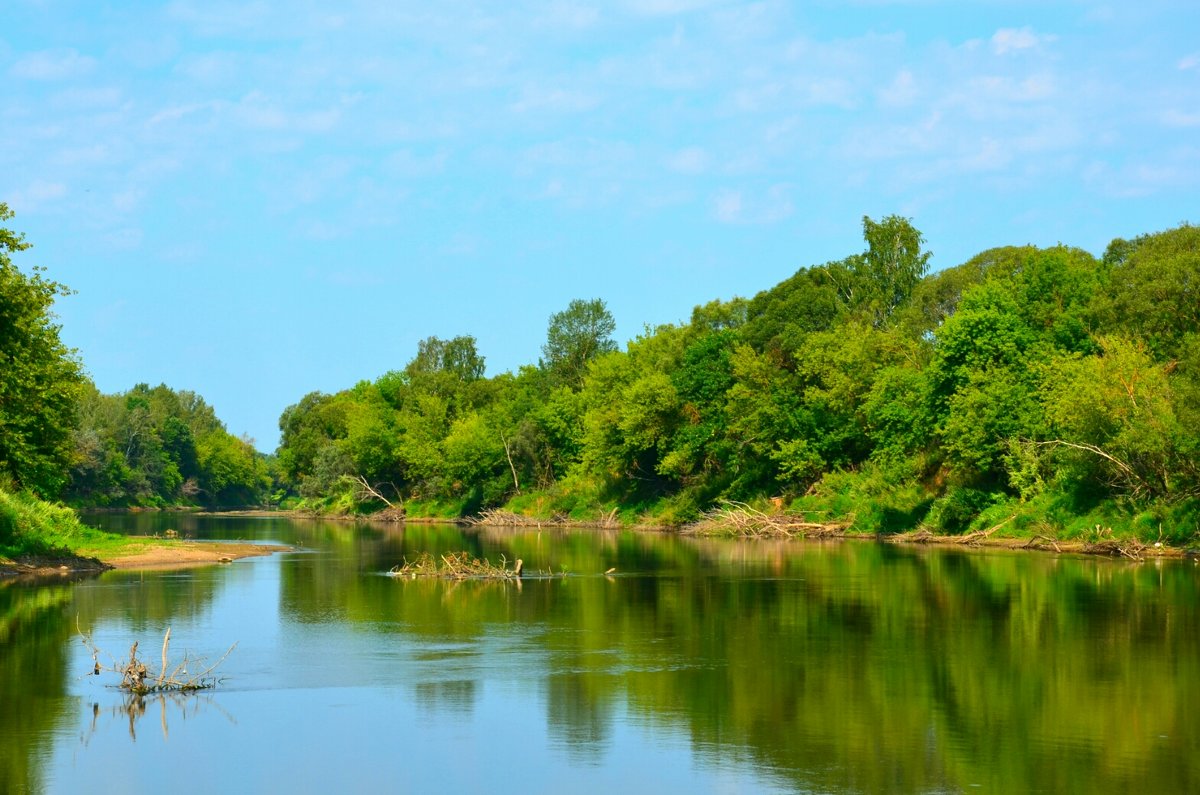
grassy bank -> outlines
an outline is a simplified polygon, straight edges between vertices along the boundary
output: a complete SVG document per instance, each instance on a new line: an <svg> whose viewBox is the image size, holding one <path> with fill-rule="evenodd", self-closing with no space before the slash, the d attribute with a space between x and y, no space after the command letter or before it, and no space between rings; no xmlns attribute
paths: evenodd
<svg viewBox="0 0 1200 795"><path fill-rule="evenodd" d="M804 495L786 497L759 495L740 504L749 514L774 517L781 526L810 528L796 535L864 536L924 542L977 543L982 539L1017 547L1101 551L1113 545L1184 550L1200 547L1200 501L1133 503L1112 498L1091 497L1051 488L1025 498L957 485L924 483L910 472L868 466L859 471L829 473ZM470 500L409 500L404 506L407 519L418 521L474 520L503 525L544 525L648 528L696 531L698 523L717 531L724 503L714 504L712 495L683 491L661 497L619 493L603 481L575 476L562 479L550 489L522 492L496 508L481 510ZM347 518L369 518L385 505L381 503L359 503L344 494L340 499L311 500L287 506L310 514ZM739 535L736 525L756 526L755 521L729 520L728 534Z"/></svg>
<svg viewBox="0 0 1200 795"><path fill-rule="evenodd" d="M46 502L27 494L15 494L0 489L0 561L61 560L84 558L106 558L135 551L147 542L100 531L81 522L75 511L67 507Z"/></svg>

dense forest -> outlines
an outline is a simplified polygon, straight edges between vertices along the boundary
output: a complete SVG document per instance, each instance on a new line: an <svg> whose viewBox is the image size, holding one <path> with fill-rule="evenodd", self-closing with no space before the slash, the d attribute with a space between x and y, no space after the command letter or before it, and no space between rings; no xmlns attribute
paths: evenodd
<svg viewBox="0 0 1200 795"><path fill-rule="evenodd" d="M1111 244L1100 258L1070 246L997 248L931 275L922 236L905 218L863 219L864 251L806 268L751 299L718 300L694 309L689 322L650 328L621 348L613 338L615 324L602 299L577 300L551 318L538 362L489 378L473 337L426 338L407 365L335 394L310 393L283 412L277 456L258 455L249 440L233 437L198 394L141 384L120 395L103 395L90 383L77 356L62 344L50 307L66 287L16 268L9 255L28 247L21 236L0 227L0 489L87 506L272 505L331 513L407 512L409 516L463 517L496 507L539 518L677 525L729 500L851 518L859 531L886 532L922 527L953 534L1003 521L1027 532L1076 533L1099 524L1162 540L1188 542L1195 536L1200 507L1200 228L1188 225Z"/></svg>
<svg viewBox="0 0 1200 795"><path fill-rule="evenodd" d="M1071 246L998 248L931 275L923 238L907 219L863 220L865 251L805 269L753 298L717 301L695 308L689 322L649 329L620 350L612 338L615 325L602 300L579 300L551 318L539 362L488 379L473 337L426 338L408 365L333 395L311 393L283 413L277 466L293 503L339 513L406 505L410 515L467 515L496 506L532 516L590 521L608 515L640 523L680 524L725 501L753 502L854 518L858 530L885 532L923 526L948 534L1010 520L1013 529L1070 535L1103 523L1146 537L1183 542L1195 535L1200 502L1200 229L1188 225L1111 244L1100 258Z"/></svg>
<svg viewBox="0 0 1200 795"><path fill-rule="evenodd" d="M25 494L22 499L4 499L0 517L9 525L39 498L64 500L73 505L91 507L177 506L194 505L225 507L262 504L271 487L270 460L256 452L249 441L232 436L203 399L190 392L138 385L125 394L103 395L93 386L75 352L63 345L52 311L54 299L71 293L67 287L46 278L41 268L26 273L17 268L10 256L30 248L21 235L0 226L0 495ZM0 202L0 224L13 216L7 206Z"/></svg>

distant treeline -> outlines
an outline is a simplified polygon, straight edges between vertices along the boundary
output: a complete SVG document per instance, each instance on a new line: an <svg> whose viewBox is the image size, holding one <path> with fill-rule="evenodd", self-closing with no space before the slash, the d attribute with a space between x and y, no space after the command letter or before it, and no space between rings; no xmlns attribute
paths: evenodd
<svg viewBox="0 0 1200 795"><path fill-rule="evenodd" d="M124 394L104 395L86 382L79 402L78 421L74 432L69 481L64 496L72 504L91 507L203 505L213 507L253 506L264 503L272 482L268 459L257 453L251 441L231 435L209 405L195 393L139 384Z"/></svg>
<svg viewBox="0 0 1200 795"><path fill-rule="evenodd" d="M863 220L865 251L805 269L751 299L716 301L694 309L690 322L651 329L619 349L612 317L601 300L577 300L551 318L539 362L488 379L473 337L427 338L407 365L334 394L309 393L282 414L278 455L267 458L230 433L196 394L142 384L120 395L102 395L88 382L74 353L62 346L49 306L66 288L13 267L7 255L27 248L22 237L0 226L0 488L89 506L281 504L334 512L370 512L388 506L426 515L461 516L500 506L520 513L585 521L616 514L625 520L677 525L725 501L751 501L854 518L857 529L963 531L1005 521L1030 533L1077 532L1103 524L1175 542L1193 539L1200 519L1200 228L1188 225L1111 244L1100 258L1070 246L992 248L957 266L930 275L923 238L907 219ZM12 216L0 203L0 222Z"/></svg>
<svg viewBox="0 0 1200 795"><path fill-rule="evenodd" d="M332 395L311 393L282 414L278 466L285 489L311 507L362 511L402 502L415 512L455 515L503 505L520 512L588 519L615 508L625 519L666 523L686 522L723 500L769 500L796 508L854 513L862 529L907 529L922 524L946 533L1013 516L1031 532L1043 527L1060 531L1106 521L1180 541L1195 533L1200 506L1200 229L1188 225L1130 240L1114 240L1101 258L1068 246L992 248L956 267L928 275L922 236L905 218L864 219L865 252L800 271L750 300L715 301L695 309L689 323L649 329L620 351L611 336L615 326L602 300L577 301L551 318L540 362L488 379L473 337L427 338L407 366Z"/></svg>

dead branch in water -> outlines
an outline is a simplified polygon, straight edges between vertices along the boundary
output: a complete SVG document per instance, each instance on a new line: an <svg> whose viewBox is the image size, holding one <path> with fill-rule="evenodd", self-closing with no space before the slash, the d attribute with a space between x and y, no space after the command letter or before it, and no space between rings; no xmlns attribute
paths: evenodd
<svg viewBox="0 0 1200 795"><path fill-rule="evenodd" d="M685 527L682 532L699 535L728 535L750 537L796 537L819 538L841 536L852 524L854 519L824 522L812 521L802 514L784 513L767 513L753 508L743 503L732 502L706 513L699 520Z"/></svg>
<svg viewBox="0 0 1200 795"><path fill-rule="evenodd" d="M354 490L354 498L359 501L379 500L383 502L389 510L403 512L403 506L395 504L386 498L379 489L377 485L373 485L362 475L342 475L341 480L351 484ZM395 491L395 484L390 484Z"/></svg>
<svg viewBox="0 0 1200 795"><path fill-rule="evenodd" d="M1097 525L1092 532L1093 538L1083 542L1083 552L1090 554L1101 554L1113 556L1121 556L1137 561L1143 560L1142 552L1146 549L1146 545L1135 539L1120 540L1114 539L1112 527L1106 528Z"/></svg>
<svg viewBox="0 0 1200 795"><path fill-rule="evenodd" d="M552 521L542 520L513 512L499 509L486 509L477 515L466 520L473 525L504 526L523 527L538 527L555 523Z"/></svg>
<svg viewBox="0 0 1200 795"><path fill-rule="evenodd" d="M82 631L77 621L77 631L83 644L91 654L93 662L92 675L99 675L105 671L120 675L119 689L138 695L162 692L189 692L212 688L219 680L211 675L236 647L236 641L213 665L207 665L204 658L195 658L186 654L180 662L172 666L169 661L169 648L171 629L167 629L163 639L161 654L161 666L157 672L138 657L139 641L132 643L128 662L120 663L114 660L107 665L100 663L99 658L103 653L94 643L90 635ZM192 669L201 669L193 674Z"/></svg>
<svg viewBox="0 0 1200 795"><path fill-rule="evenodd" d="M493 564L486 559L473 557L465 551L461 552L444 554L435 559L433 555L424 551L412 563L405 559L403 564L395 566L388 572L389 576L413 579L420 577L458 580L473 579L500 579L507 580L521 578L523 571L523 560L517 559L512 569L508 569L506 560L502 555L500 566Z"/></svg>

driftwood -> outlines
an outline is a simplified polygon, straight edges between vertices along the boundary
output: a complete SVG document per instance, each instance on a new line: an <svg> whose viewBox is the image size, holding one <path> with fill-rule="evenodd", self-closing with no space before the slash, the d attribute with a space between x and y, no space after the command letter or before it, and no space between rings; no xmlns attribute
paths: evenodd
<svg viewBox="0 0 1200 795"><path fill-rule="evenodd" d="M539 527L545 524L553 524L553 521L543 520L509 511L498 509L488 509L481 512L476 516L468 518L467 523L474 525L503 526L512 526L517 527L534 526Z"/></svg>
<svg viewBox="0 0 1200 795"><path fill-rule="evenodd" d="M503 580L519 579L523 573L523 560L517 559L512 569L508 568L506 560L503 555L499 566L490 563L487 559L475 558L466 552L444 554L435 559L431 553L426 552L421 554L413 561L404 560L403 564L395 566L388 572L390 576L409 579L424 578L433 578L457 580L476 579Z"/></svg>
<svg viewBox="0 0 1200 795"><path fill-rule="evenodd" d="M542 519L500 509L489 509L482 511L477 515L466 520L470 525L478 525L508 527L571 527L576 526L597 527L607 529L617 528L621 525L617 519L617 507L612 510L598 513L594 520L576 520L563 513L557 513L548 519Z"/></svg>
<svg viewBox="0 0 1200 795"><path fill-rule="evenodd" d="M124 691L137 695L165 692L183 693L213 688L219 680L211 675L236 647L236 642L213 664L207 666L204 658L195 658L186 654L179 663L172 665L169 661L170 628L166 629L161 648L161 663L157 670L138 656L139 642L135 640L131 647L128 660L123 662L113 661L106 665L100 662L100 657L103 653L94 643L90 636L79 629L77 621L77 627L82 643L91 653L93 664L91 675L100 675L105 671L120 675L121 679L117 686Z"/></svg>
<svg viewBox="0 0 1200 795"><path fill-rule="evenodd" d="M753 508L743 503L730 502L720 508L705 513L700 520L683 528L682 533L701 535L727 535L749 537L795 537L820 538L841 536L853 524L853 517L835 521L812 521L806 515L789 513L767 513Z"/></svg>
<svg viewBox="0 0 1200 795"><path fill-rule="evenodd" d="M1101 554L1113 556L1120 556L1139 561L1143 560L1143 552L1148 546L1135 539L1128 539L1118 540L1112 537L1113 532L1111 527L1104 528L1097 524L1092 533L1092 538L1083 542L1083 552L1090 554Z"/></svg>

